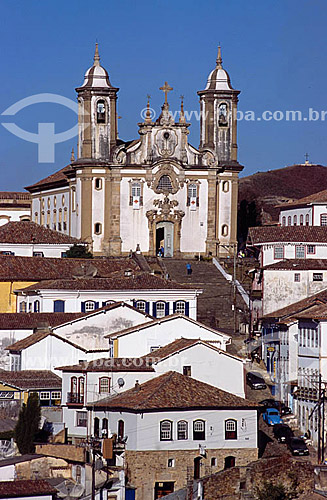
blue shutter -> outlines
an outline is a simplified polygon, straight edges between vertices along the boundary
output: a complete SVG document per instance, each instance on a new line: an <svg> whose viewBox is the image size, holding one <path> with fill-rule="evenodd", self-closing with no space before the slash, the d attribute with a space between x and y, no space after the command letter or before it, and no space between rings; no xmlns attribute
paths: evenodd
<svg viewBox="0 0 327 500"><path fill-rule="evenodd" d="M156 312L157 307L155 301L153 304L153 316L156 317L157 311Z"/></svg>
<svg viewBox="0 0 327 500"><path fill-rule="evenodd" d="M185 302L185 315L188 316L189 316L189 302Z"/></svg>
<svg viewBox="0 0 327 500"><path fill-rule="evenodd" d="M99 307L99 302L95 302L94 305L95 303L95 309L98 309Z"/></svg>
<svg viewBox="0 0 327 500"><path fill-rule="evenodd" d="M55 302L54 300L54 312L64 312L64 301L60 300L56 300Z"/></svg>
<svg viewBox="0 0 327 500"><path fill-rule="evenodd" d="M165 314L166 316L169 315L169 302L166 302L165 305Z"/></svg>
<svg viewBox="0 0 327 500"><path fill-rule="evenodd" d="M137 308L136 305L137 307L137 302L134 298L133 300L133 307L136 308Z"/></svg>
<svg viewBox="0 0 327 500"><path fill-rule="evenodd" d="M145 306L145 310L146 314L149 314L150 306L149 302L146 302Z"/></svg>
<svg viewBox="0 0 327 500"><path fill-rule="evenodd" d="M106 301L102 301L102 307L105 307L106 305Z"/></svg>
<svg viewBox="0 0 327 500"><path fill-rule="evenodd" d="M85 302L82 302L81 305L81 312L85 312Z"/></svg>
<svg viewBox="0 0 327 500"><path fill-rule="evenodd" d="M176 311L176 303L174 300L173 305L173 313L177 312Z"/></svg>

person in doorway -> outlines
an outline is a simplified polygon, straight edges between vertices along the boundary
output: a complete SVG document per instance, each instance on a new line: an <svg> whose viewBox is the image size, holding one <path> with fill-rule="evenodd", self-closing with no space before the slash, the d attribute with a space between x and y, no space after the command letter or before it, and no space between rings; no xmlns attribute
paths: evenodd
<svg viewBox="0 0 327 500"><path fill-rule="evenodd" d="M164 249L163 245L161 245L160 250L161 257L164 257Z"/></svg>
<svg viewBox="0 0 327 500"><path fill-rule="evenodd" d="M191 275L192 273L192 268L190 263L187 263L186 266L187 271L187 275Z"/></svg>

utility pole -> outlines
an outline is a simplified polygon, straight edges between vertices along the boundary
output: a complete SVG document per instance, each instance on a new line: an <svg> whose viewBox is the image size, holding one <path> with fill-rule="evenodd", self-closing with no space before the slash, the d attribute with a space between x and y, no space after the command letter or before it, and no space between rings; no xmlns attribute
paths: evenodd
<svg viewBox="0 0 327 500"><path fill-rule="evenodd" d="M236 333L237 327L237 323L236 304L236 262L237 246L234 245L233 267L233 297L234 317L234 336Z"/></svg>
<svg viewBox="0 0 327 500"><path fill-rule="evenodd" d="M321 462L321 374L319 374L318 383L318 464L322 463Z"/></svg>

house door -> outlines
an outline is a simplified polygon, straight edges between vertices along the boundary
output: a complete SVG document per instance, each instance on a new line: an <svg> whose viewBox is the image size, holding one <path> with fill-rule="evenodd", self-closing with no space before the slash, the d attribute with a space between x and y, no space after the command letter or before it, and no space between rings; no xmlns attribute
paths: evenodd
<svg viewBox="0 0 327 500"><path fill-rule="evenodd" d="M156 482L155 485L155 500L156 500L163 497L168 494L174 492L174 482Z"/></svg>
<svg viewBox="0 0 327 500"><path fill-rule="evenodd" d="M200 472L201 458L203 457L196 457L194 460L194 479L196 480L200 478Z"/></svg>
<svg viewBox="0 0 327 500"><path fill-rule="evenodd" d="M229 457L225 457L224 464L224 469L229 469L227 468L235 467L235 457L233 456L227 456Z"/></svg>
<svg viewBox="0 0 327 500"><path fill-rule="evenodd" d="M161 222L156 224L156 254L157 256L162 248L163 250L163 257L173 257L173 247L174 225L172 222Z"/></svg>

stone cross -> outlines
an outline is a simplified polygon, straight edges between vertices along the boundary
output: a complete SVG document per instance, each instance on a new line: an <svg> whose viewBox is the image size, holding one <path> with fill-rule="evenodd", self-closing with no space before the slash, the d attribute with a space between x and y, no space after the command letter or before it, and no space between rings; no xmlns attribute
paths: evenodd
<svg viewBox="0 0 327 500"><path fill-rule="evenodd" d="M169 86L167 82L165 82L164 86L160 87L159 90L162 90L165 94L165 104L168 104L167 97L168 92L173 90L173 88Z"/></svg>

